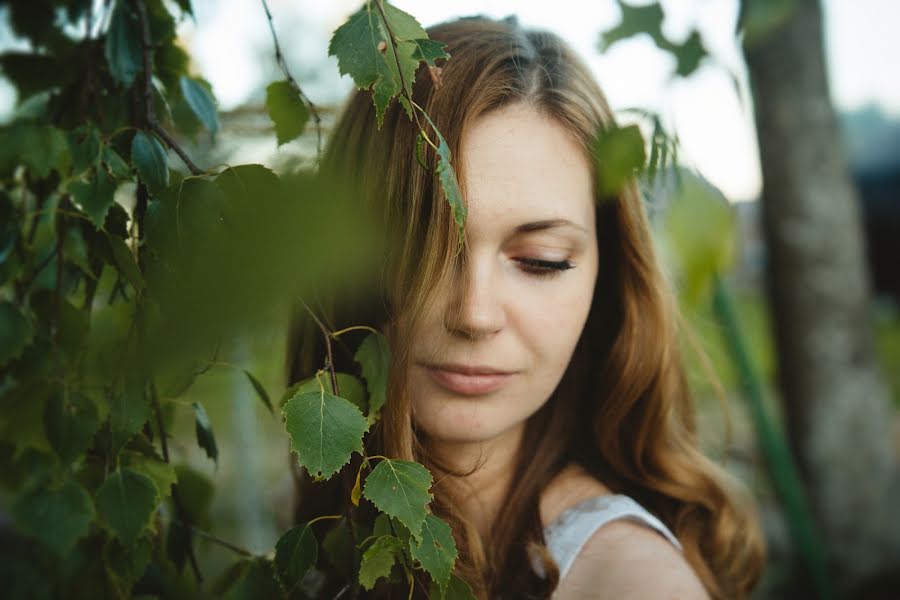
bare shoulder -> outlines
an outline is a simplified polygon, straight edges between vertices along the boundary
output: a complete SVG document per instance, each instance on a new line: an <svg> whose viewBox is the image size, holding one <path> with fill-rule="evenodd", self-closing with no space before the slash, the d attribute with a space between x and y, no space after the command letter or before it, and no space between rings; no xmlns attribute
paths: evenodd
<svg viewBox="0 0 900 600"><path fill-rule="evenodd" d="M608 523L598 529L581 550L553 598L557 600L616 598L674 600L710 600L698 576L679 550L667 539L650 527L628 520L620 519Z"/></svg>

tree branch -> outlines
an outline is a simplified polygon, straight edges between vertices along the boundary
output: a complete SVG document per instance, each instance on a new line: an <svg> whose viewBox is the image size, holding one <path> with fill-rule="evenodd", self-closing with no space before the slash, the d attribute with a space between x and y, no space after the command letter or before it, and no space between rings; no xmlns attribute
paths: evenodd
<svg viewBox="0 0 900 600"><path fill-rule="evenodd" d="M282 52L275 29L272 15L266 0L261 0L262 5L266 14L274 45L276 61L290 85L297 91L303 101L307 106L313 118L315 124L317 135L317 160L321 158L322 150L322 134L321 119L317 107L304 93L294 78L290 73Z"/></svg>
<svg viewBox="0 0 900 600"><path fill-rule="evenodd" d="M181 159L193 175L200 175L205 172L197 166L175 140L157 121L153 102L152 89L152 45L146 7L143 0L134 0L140 21L143 65L143 73L142 88L144 103L144 110L145 126L157 134Z"/></svg>
<svg viewBox="0 0 900 600"><path fill-rule="evenodd" d="M304 302L302 298L298 298L301 303L321 330L325 341L329 373L332 381L332 390L335 395L340 395L333 358L333 354L331 342L331 333L319 319L308 305Z"/></svg>

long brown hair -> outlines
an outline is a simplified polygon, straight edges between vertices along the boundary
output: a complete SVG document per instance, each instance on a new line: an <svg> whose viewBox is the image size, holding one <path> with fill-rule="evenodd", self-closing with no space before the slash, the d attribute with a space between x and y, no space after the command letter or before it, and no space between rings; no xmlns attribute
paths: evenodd
<svg viewBox="0 0 900 600"><path fill-rule="evenodd" d="M757 517L746 491L698 449L693 402L678 353L678 307L657 261L642 200L633 180L616 197L597 198L596 219L600 267L590 314L567 371L552 397L528 422L505 505L485 545L466 515L455 509L453 477L444 478L433 489L432 511L451 522L460 552L455 571L470 583L479 598L547 598L558 583L558 569L546 549L538 506L541 491L566 464L578 463L614 492L628 494L658 516L678 536L687 559L713 598L743 598L761 575L764 549ZM367 439L368 452L433 464L424 436L416 430L404 384L406 378L407 340L423 307L449 285L457 256L453 218L434 175L415 164L417 127L397 104L388 109L382 128L377 127L370 92L356 92L335 127L320 172L354 180L360 201L381 211L386 240L384 270L372 295L324 312L332 327L371 323L389 329L392 351L387 400L381 419ZM611 109L587 68L554 33L522 30L513 20L497 21L477 17L432 26L429 36L446 44L451 57L436 78L422 68L417 74L413 95L443 133L455 158L466 131L478 117L508 104L524 102L563 125L589 154L597 132L615 124ZM318 331L299 314L288 343L288 371L290 383L309 376L323 363L324 352ZM352 467L327 484L312 484L301 475L299 520L341 508L347 512ZM344 335L333 360L339 369L353 371L352 348L359 338ZM533 556L543 557L545 569L534 569ZM465 180L458 160L454 161L461 181ZM436 157L429 151L426 158L433 165Z"/></svg>

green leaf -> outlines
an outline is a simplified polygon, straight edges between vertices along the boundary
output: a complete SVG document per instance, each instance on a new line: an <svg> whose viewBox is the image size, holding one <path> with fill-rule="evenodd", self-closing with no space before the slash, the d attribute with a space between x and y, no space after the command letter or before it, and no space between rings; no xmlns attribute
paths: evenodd
<svg viewBox="0 0 900 600"><path fill-rule="evenodd" d="M102 153L102 159L109 169L112 176L118 179L128 178L131 174L131 170L129 166L111 146L104 146Z"/></svg>
<svg viewBox="0 0 900 600"><path fill-rule="evenodd" d="M359 347L355 355L354 359L360 366L367 384L369 409L367 419L370 424L376 421L380 411L386 401L388 373L391 355L389 346L386 337L380 333L373 332L368 334Z"/></svg>
<svg viewBox="0 0 900 600"><path fill-rule="evenodd" d="M436 66L435 60L440 59L447 59L451 57L445 50L447 44L435 40L427 39L417 39L412 41L416 47L411 57L418 61L424 61L430 66Z"/></svg>
<svg viewBox="0 0 900 600"><path fill-rule="evenodd" d="M662 26L664 15L662 8L657 1L646 5L632 6L620 0L618 4L622 14L620 24L602 33L600 41L600 51L605 52L615 43L643 33L648 34L658 46L663 47L667 42L662 33Z"/></svg>
<svg viewBox="0 0 900 600"><path fill-rule="evenodd" d="M363 588L371 590L379 578L389 576L397 557L397 553L401 551L403 546L402 542L396 537L386 535L378 538L365 552L362 557L359 573L359 581Z"/></svg>
<svg viewBox="0 0 900 600"><path fill-rule="evenodd" d="M218 455L218 451L213 431L207 414L202 404L193 401L192 405L195 415L195 427L197 442L200 447L205 450L207 456L217 462Z"/></svg>
<svg viewBox="0 0 900 600"><path fill-rule="evenodd" d="M457 177L451 161L451 151L445 139L432 120L427 114L422 113L434 131L439 140L438 151L438 164L436 168L445 197L451 208L454 219L457 225L460 246L464 245L465 235L465 224L467 216L467 208L463 200Z"/></svg>
<svg viewBox="0 0 900 600"><path fill-rule="evenodd" d="M427 514L422 527L422 540L417 542L410 540L410 552L413 559L418 560L436 582L442 587L447 587L458 552L449 524L433 514Z"/></svg>
<svg viewBox="0 0 900 600"><path fill-rule="evenodd" d="M368 2L362 8L351 16L348 21L336 30L329 44L329 55L337 57L340 74L349 74L359 89L372 89L378 127L382 124L384 114L391 99L404 91L411 96L416 70L420 61L412 56L417 50L421 53L419 41L427 39L427 34L414 17L387 3L383 4L386 17L397 40L396 51L377 8ZM423 50L433 53L433 46ZM411 108L407 104L407 109L412 119Z"/></svg>
<svg viewBox="0 0 900 600"><path fill-rule="evenodd" d="M126 0L117 0L111 17L105 45L105 54L110 71L116 81L125 88L130 87L136 76L142 69L142 61L141 32L137 17L130 8Z"/></svg>
<svg viewBox="0 0 900 600"><path fill-rule="evenodd" d="M109 410L110 426L114 446L118 447L124 444L136 433L141 429L150 416L150 404L143 387L142 382L135 376L126 376L125 381L119 384L112 392Z"/></svg>
<svg viewBox="0 0 900 600"><path fill-rule="evenodd" d="M31 343L33 336L33 329L30 321L13 303L6 301L0 301L0 366L3 366L11 360L19 357L24 349Z"/></svg>
<svg viewBox="0 0 900 600"><path fill-rule="evenodd" d="M686 77L692 74L698 67L703 58L709 55L708 54L698 32L694 29L684 43L673 46L671 50L675 57L677 62L676 73L681 76Z"/></svg>
<svg viewBox="0 0 900 600"><path fill-rule="evenodd" d="M270 84L266 89L266 109L275 126L277 140L279 146L299 137L302 133L310 115L308 108L297 89L288 81L278 81Z"/></svg>
<svg viewBox="0 0 900 600"><path fill-rule="evenodd" d="M168 186L169 176L166 151L156 137L143 131L139 131L133 138L131 150L132 154L132 161L136 167L141 178L148 187L152 193L159 193Z"/></svg>
<svg viewBox="0 0 900 600"><path fill-rule="evenodd" d="M622 128L614 126L599 133L594 145L594 159L598 174L597 178L600 195L604 197L609 197L618 194L630 179L643 169L646 159L644 140L637 125L630 125Z"/></svg>
<svg viewBox="0 0 900 600"><path fill-rule="evenodd" d="M45 408L44 421L48 439L59 457L66 463L70 463L85 452L90 445L101 424L98 408L91 398L79 392L60 389L50 397Z"/></svg>
<svg viewBox="0 0 900 600"><path fill-rule="evenodd" d="M251 384L255 391L270 413L274 414L273 407L269 396L261 382L251 373L247 370L243 370L243 372Z"/></svg>
<svg viewBox="0 0 900 600"><path fill-rule="evenodd" d="M103 227L107 212L114 202L116 186L115 182L111 180L104 169L98 168L91 171L87 182L79 181L73 182L69 188L73 198L81 207L98 229Z"/></svg>
<svg viewBox="0 0 900 600"><path fill-rule="evenodd" d="M361 410L365 414L367 405L366 390L361 380L354 376L349 374L339 372L335 374L340 394L335 394L349 401ZM308 392L317 392L324 387L326 392L334 394L330 374L321 374L318 379L314 376L297 383L286 390L280 402L282 406L291 398L298 394Z"/></svg>
<svg viewBox="0 0 900 600"><path fill-rule="evenodd" d="M341 521L328 532L323 539L322 546L329 561L338 573L338 574L347 579L351 579L354 562L354 556L355 546L346 519L341 519Z"/></svg>
<svg viewBox="0 0 900 600"><path fill-rule="evenodd" d="M309 524L303 524L293 528L281 536L276 545L274 563L278 574L283 584L290 592L297 587L309 569L315 566L318 558L318 543Z"/></svg>
<svg viewBox="0 0 900 600"><path fill-rule="evenodd" d="M0 175L11 176L16 166L22 164L29 168L34 176L41 179L46 178L54 169L63 172L69 163L68 147L65 136L59 129L48 125L27 121L16 121L9 125L0 126Z"/></svg>
<svg viewBox="0 0 900 600"><path fill-rule="evenodd" d="M96 506L113 533L126 545L131 545L149 523L157 504L157 489L152 480L146 476L129 468L122 468L109 476L96 492Z"/></svg>
<svg viewBox="0 0 900 600"><path fill-rule="evenodd" d="M397 519L408 527L416 541L422 541L422 529L426 514L425 506L432 500L432 495L429 491L432 481L432 474L423 466L415 462L383 458L366 478L363 495L381 511Z"/></svg>
<svg viewBox="0 0 900 600"><path fill-rule="evenodd" d="M37 488L26 492L16 498L12 506L12 513L19 527L27 534L39 540L63 557L69 553L78 539L86 535L94 513L94 507L90 497L84 488L75 481L67 480L61 486L49 489Z"/></svg>
<svg viewBox="0 0 900 600"><path fill-rule="evenodd" d="M219 125L215 99L209 89L201 82L197 80L183 75L180 79L180 84L182 95L190 108L210 133L214 135L218 131Z"/></svg>
<svg viewBox="0 0 900 600"><path fill-rule="evenodd" d="M130 249L125 241L122 238L108 233L106 237L109 244L112 257L116 268L121 275L137 290L143 289L143 279L140 270Z"/></svg>
<svg viewBox="0 0 900 600"><path fill-rule="evenodd" d="M156 456L151 456L131 451L125 451L120 454L123 465L148 477L154 484L158 492L157 504L168 497L171 492L171 486L177 483L177 476L173 466Z"/></svg>
<svg viewBox="0 0 900 600"><path fill-rule="evenodd" d="M96 166L100 155L101 143L97 129L89 125L86 125L67 133L67 139L72 162L73 175L78 175L90 168Z"/></svg>
<svg viewBox="0 0 900 600"><path fill-rule="evenodd" d="M284 595L278 584L272 562L264 558L243 559L227 571L224 579L225 585L214 589L214 597L219 597L225 600L257 600L265 598L280 598Z"/></svg>
<svg viewBox="0 0 900 600"><path fill-rule="evenodd" d="M282 411L286 429L290 436L292 449L296 452L300 463L314 476L328 479L344 465L348 463L353 452L362 452L362 437L367 429L367 423L359 409L347 400L323 391L299 393L286 403Z"/></svg>
<svg viewBox="0 0 900 600"><path fill-rule="evenodd" d="M476 597L468 583L455 574L451 574L448 586L445 589L433 581L431 582L429 596L433 600L476 600Z"/></svg>
<svg viewBox="0 0 900 600"><path fill-rule="evenodd" d="M0 69L3 73L16 87L18 94L18 103L38 93L60 87L69 80L70 76L63 61L59 56L18 52L4 52L0 57Z"/></svg>

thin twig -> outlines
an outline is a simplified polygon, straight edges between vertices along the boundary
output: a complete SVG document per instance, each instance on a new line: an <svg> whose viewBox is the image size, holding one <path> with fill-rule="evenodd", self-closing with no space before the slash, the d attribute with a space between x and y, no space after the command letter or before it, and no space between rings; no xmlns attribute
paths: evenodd
<svg viewBox="0 0 900 600"><path fill-rule="evenodd" d="M174 139L157 121L153 102L152 89L152 43L150 33L149 23L144 0L134 0L137 10L141 27L141 35L143 66L143 72L142 89L144 101L144 114L146 127L156 133L181 159L193 175L201 175L205 172L197 166Z"/></svg>
<svg viewBox="0 0 900 600"><path fill-rule="evenodd" d="M175 521L175 523L192 533L209 541L219 545L245 557L253 557L256 555L245 548L221 538L213 534L203 530L183 521Z"/></svg>
<svg viewBox="0 0 900 600"><path fill-rule="evenodd" d="M334 365L331 341L331 333L319 319L308 305L304 302L302 298L297 298L313 319L320 329L323 335L325 341L328 365L332 383L332 390L335 395L340 395L336 375L336 371Z"/></svg>
<svg viewBox="0 0 900 600"><path fill-rule="evenodd" d="M297 91L303 101L307 106L313 118L315 124L317 135L317 161L321 159L322 149L322 132L321 119L316 105L308 98L290 72L281 49L275 29L272 15L266 0L261 0L264 10L266 14L274 45L276 61L290 85Z"/></svg>

